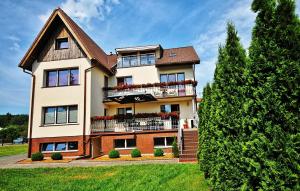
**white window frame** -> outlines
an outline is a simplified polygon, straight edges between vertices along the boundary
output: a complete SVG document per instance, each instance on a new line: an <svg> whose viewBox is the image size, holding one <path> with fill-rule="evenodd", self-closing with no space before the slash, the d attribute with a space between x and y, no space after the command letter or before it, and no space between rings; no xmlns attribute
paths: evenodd
<svg viewBox="0 0 300 191"><path fill-rule="evenodd" d="M143 66L152 65L152 63L148 63L149 59L148 60L149 57L147 56L152 55L154 56L154 63L153 63L154 65L156 61L155 54L156 53L147 53L145 54L140 54L139 58L140 57L139 61L140 59L140 65ZM142 64L141 62L141 58L142 56L146 56L147 60L147 64Z"/></svg>
<svg viewBox="0 0 300 191"><path fill-rule="evenodd" d="M42 126L48 126L63 125L74 124L78 124L78 105L65 105L61 106L47 106L42 108L42 112L43 116L42 114L43 119L42 122ZM57 123L57 111L58 107L67 107L66 113L67 111L66 120L68 122L64 123ZM51 107L55 108L54 113L54 123L45 123L45 109L47 108L51 108ZM72 106L77 106L77 122L69 122L69 107L74 107Z"/></svg>
<svg viewBox="0 0 300 191"><path fill-rule="evenodd" d="M70 141L68 142L49 142L41 143L41 152L44 153L48 153L59 152L63 153L68 152L76 152L78 151L78 147L76 150L68 150L68 144L71 142L77 142L77 148L79 145L78 141ZM58 143L66 143L66 150L62 151L56 151L55 148L55 144ZM44 144L53 144L53 148L52 151L42 151L42 145Z"/></svg>
<svg viewBox="0 0 300 191"><path fill-rule="evenodd" d="M164 138L164 146L155 146L154 144L154 148L170 148L173 146L171 145L167 145L167 138L169 137L154 137L153 140L153 145L154 143L154 139L157 138Z"/></svg>
<svg viewBox="0 0 300 191"><path fill-rule="evenodd" d="M115 147L115 142L114 144L114 148L117 150L122 150L131 149L135 149L136 147L137 146L133 147L127 147L127 140L129 139L116 139L113 141L118 140L125 140L125 147L124 148L120 147ZM136 139L134 139L135 141L136 143Z"/></svg>

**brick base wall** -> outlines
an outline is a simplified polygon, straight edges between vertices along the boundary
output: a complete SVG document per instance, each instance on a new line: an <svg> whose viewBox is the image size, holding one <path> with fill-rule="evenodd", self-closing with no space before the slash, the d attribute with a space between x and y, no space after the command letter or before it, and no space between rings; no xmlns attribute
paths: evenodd
<svg viewBox="0 0 300 191"><path fill-rule="evenodd" d="M39 138L33 138L32 141L31 152L33 153L41 151L41 145L42 143L59 142L63 142L78 141L78 151L72 152L61 152L63 156L78 156L83 155L83 137L81 136L70 136L68 137L57 137ZM86 136L86 154L89 155L90 153L90 147L89 136ZM44 153L44 156L48 157L51 156L52 153L48 152L50 153Z"/></svg>
<svg viewBox="0 0 300 191"><path fill-rule="evenodd" d="M101 144L102 154L107 155L110 151L114 149L114 140L117 139L122 139L135 138L136 140L136 147L140 150L142 154L153 154L154 150L154 137L177 137L177 132L173 131L175 132L161 132L141 133L137 133L139 132L122 135L123 134L115 135L103 135L99 138L103 139L101 140ZM131 153L131 149L120 149L119 151L121 155L126 155ZM172 148L163 148L164 152L166 153L170 153L172 152Z"/></svg>

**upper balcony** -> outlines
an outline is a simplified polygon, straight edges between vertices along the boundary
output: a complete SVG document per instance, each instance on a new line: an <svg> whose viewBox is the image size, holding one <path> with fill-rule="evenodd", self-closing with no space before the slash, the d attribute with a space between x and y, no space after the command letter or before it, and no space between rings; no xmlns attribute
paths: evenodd
<svg viewBox="0 0 300 191"><path fill-rule="evenodd" d="M105 87L103 88L104 94L104 102L108 102L115 101L119 102L120 98L124 98L124 96L128 96L139 95L139 97L135 97L135 99L141 99L146 98L145 101L153 101L157 99L164 98L170 98L188 96L195 96L196 94L196 90L195 88L197 84L197 81L189 80L185 80L187 81L172 82L164 83L154 83L140 84L126 85L111 87ZM138 102L142 102L142 100L135 100Z"/></svg>

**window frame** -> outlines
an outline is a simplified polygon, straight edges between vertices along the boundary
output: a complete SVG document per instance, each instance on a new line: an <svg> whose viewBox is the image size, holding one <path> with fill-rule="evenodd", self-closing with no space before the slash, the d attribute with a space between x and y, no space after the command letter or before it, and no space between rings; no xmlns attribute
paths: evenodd
<svg viewBox="0 0 300 191"><path fill-rule="evenodd" d="M42 153L46 153L61 152L77 152L78 150L78 145L79 145L78 141L69 141L65 142L50 142L40 143L40 150ZM64 150L56 150L56 144L60 144L58 143L65 143L66 145L66 149ZM52 144L53 146L51 151L43 151L43 144ZM77 149L69 149L69 143L74 143L72 142L77 142Z"/></svg>
<svg viewBox="0 0 300 191"><path fill-rule="evenodd" d="M57 38L55 41L55 50L63 50L71 48L70 47L70 42L68 37L60 37L62 38ZM60 48L59 44L64 42L67 42L68 46L67 48Z"/></svg>
<svg viewBox="0 0 300 191"><path fill-rule="evenodd" d="M153 140L153 144L154 148L171 148L172 146L173 141L169 146L167 143L167 138L174 138L172 137L154 137ZM164 145L163 146L161 145L155 145L155 143L154 139L158 139L159 138L164 139Z"/></svg>
<svg viewBox="0 0 300 191"><path fill-rule="evenodd" d="M127 139L114 139L114 149L119 150L133 149L137 148L136 145L136 139L134 138L129 138ZM115 141L117 140L124 140L124 148L122 147L116 147ZM135 142L135 146L133 147L128 147L127 144L128 146L127 141L128 140L134 140Z"/></svg>
<svg viewBox="0 0 300 191"><path fill-rule="evenodd" d="M42 113L43 115L42 126L48 126L63 125L74 124L78 124L78 105L64 105L62 106L47 106L42 108ZM66 123L58 123L57 120L58 108L60 107L66 107ZM55 108L54 111L54 123L45 123L46 119L46 114L45 110L48 108ZM70 117L69 119L70 114L70 110L69 108L71 107L77 107L77 118L76 122L70 122Z"/></svg>
<svg viewBox="0 0 300 191"><path fill-rule="evenodd" d="M117 77L117 86L128 85L133 85L133 77L131 76L119 76L121 77ZM126 79L130 79L129 78L131 79L131 84L129 83L125 83ZM123 79L123 84L120 84L118 81L120 80Z"/></svg>
<svg viewBox="0 0 300 191"><path fill-rule="evenodd" d="M140 54L139 58L140 56L140 66L144 66L151 65L155 64L155 58L156 60L155 55L155 53L143 53L145 54ZM146 59L147 63L146 64L142 64L142 58L141 60L142 56L146 56ZM149 61L150 61L149 57L150 59L150 55L153 55L154 59L154 63L150 63Z"/></svg>
<svg viewBox="0 0 300 191"><path fill-rule="evenodd" d="M44 72L46 77L45 78L45 82L43 87L48 88L58 87L75 86L80 85L79 80L80 82L80 77L79 68L77 67L73 67L71 68L63 68L57 69L45 70L45 72ZM67 85L59 85L59 78L60 80L59 73L62 71L64 71L67 70ZM77 70L78 72L78 80L77 84L71 84L71 70ZM55 72L56 74L56 84L52 86L49 86L49 73L51 72Z"/></svg>

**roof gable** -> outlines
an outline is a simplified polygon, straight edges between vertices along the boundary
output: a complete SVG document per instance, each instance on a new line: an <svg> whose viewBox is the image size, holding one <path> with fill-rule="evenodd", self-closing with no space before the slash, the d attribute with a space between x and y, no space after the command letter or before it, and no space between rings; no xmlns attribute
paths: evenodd
<svg viewBox="0 0 300 191"><path fill-rule="evenodd" d="M58 8L53 11L53 12L37 36L34 41L19 64L19 67L29 70L33 69L32 68L32 63L36 60L39 53L44 44L46 43L46 39L50 36L55 27L59 22L63 22L63 23L72 35L89 59L106 72L110 74L112 73L110 64L108 62L108 57L106 53L83 31L62 9Z"/></svg>

